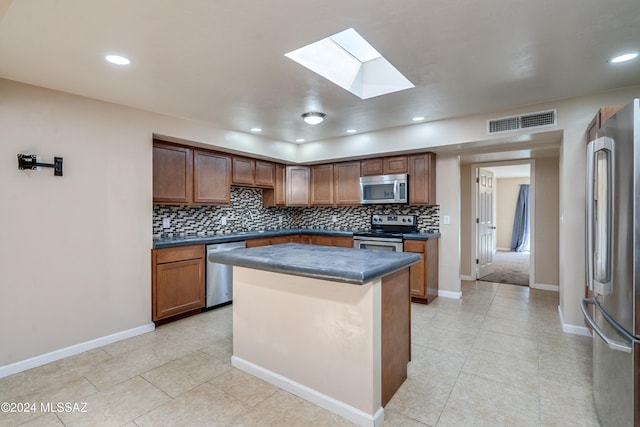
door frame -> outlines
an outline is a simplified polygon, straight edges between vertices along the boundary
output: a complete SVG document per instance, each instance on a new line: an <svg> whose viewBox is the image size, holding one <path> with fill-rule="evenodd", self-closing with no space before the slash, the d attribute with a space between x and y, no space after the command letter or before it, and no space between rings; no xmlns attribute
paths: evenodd
<svg viewBox="0 0 640 427"><path fill-rule="evenodd" d="M471 271L473 280L477 280L478 276L478 267L475 260L478 258L477 237L478 232L476 222L477 214L477 198L478 188L476 185L476 178L478 175L478 169L482 168L506 166L528 164L530 168L530 234L529 238L530 246L529 271L529 287L533 289L535 282L535 250L536 246L535 241L536 217L535 212L535 159L525 159L521 160L517 160L494 162L471 163L472 170L470 176L472 188L471 195L471 214L469 220L471 225L470 230L472 230L471 235Z"/></svg>

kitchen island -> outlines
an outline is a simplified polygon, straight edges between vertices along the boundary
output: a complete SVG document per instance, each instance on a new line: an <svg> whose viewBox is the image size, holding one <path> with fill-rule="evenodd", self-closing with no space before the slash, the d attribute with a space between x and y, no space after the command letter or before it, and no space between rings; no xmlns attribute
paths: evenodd
<svg viewBox="0 0 640 427"><path fill-rule="evenodd" d="M329 410L359 425L379 426L384 418L384 407L406 378L407 366L410 359L410 315L409 266L420 261L420 255L414 254L295 244L283 244L211 254L211 261L234 265L233 346L232 365Z"/></svg>

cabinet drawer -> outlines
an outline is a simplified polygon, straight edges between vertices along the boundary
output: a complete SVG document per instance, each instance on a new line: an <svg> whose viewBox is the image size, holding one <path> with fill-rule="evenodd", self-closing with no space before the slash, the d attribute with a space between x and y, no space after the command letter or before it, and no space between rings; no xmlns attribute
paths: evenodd
<svg viewBox="0 0 640 427"><path fill-rule="evenodd" d="M169 248L155 249L154 252L155 260L156 264L160 264L179 261L194 259L204 258L204 245L191 245L187 246L175 247Z"/></svg>
<svg viewBox="0 0 640 427"><path fill-rule="evenodd" d="M404 251L407 252L420 252L424 253L425 251L425 243L424 241L414 240L406 240L404 243Z"/></svg>

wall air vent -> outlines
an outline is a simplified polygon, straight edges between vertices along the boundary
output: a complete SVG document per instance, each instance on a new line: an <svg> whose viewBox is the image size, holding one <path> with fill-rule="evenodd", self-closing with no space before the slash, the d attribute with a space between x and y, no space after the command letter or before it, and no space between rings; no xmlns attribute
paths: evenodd
<svg viewBox="0 0 640 427"><path fill-rule="evenodd" d="M491 119L487 121L487 133L490 134L517 130L535 128L549 126L555 126L557 123L556 118L556 109L537 112L535 112L514 116Z"/></svg>

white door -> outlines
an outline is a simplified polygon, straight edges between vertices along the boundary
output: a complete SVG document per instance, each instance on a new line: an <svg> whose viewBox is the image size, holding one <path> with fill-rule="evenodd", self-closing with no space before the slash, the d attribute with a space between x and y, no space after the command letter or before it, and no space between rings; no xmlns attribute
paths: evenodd
<svg viewBox="0 0 640 427"><path fill-rule="evenodd" d="M476 240L477 244L476 253L476 278L481 278L493 272L493 256L495 252L495 232L496 228L495 223L494 200L494 179L493 172L486 169L479 168L477 180L476 233Z"/></svg>

